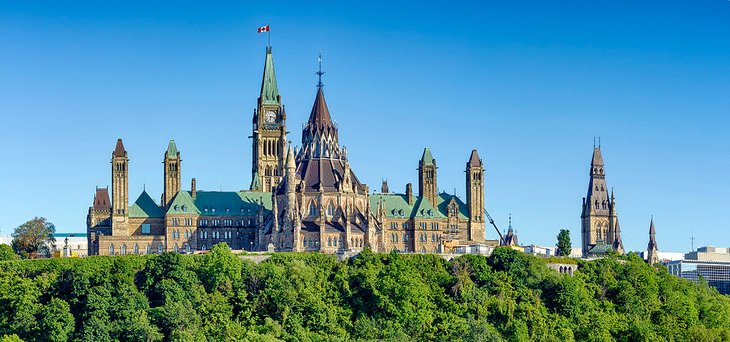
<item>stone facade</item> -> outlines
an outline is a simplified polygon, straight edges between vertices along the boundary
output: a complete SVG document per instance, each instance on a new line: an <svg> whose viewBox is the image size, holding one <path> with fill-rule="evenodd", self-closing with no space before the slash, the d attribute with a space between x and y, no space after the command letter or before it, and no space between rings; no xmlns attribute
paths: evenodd
<svg viewBox="0 0 730 342"><path fill-rule="evenodd" d="M346 148L340 146L337 126L333 122L325 100L321 77L310 116L302 131L301 147L295 148L286 144L286 115L274 74L272 50L267 46L261 90L252 119L253 156L251 185L247 191L198 191L193 177L189 191L181 189L181 153L172 139L163 157L164 179L162 199L156 203L144 190L130 207L128 200L128 158L122 140L118 140L112 156L112 201L107 188L97 188L93 205L88 209L87 220L90 255L142 254L169 251L188 253L207 250L216 243L225 242L235 250L316 251L330 253L357 252L367 247L379 253L394 250L406 252L447 252L451 246L485 244L484 166L476 150L472 151L466 163L466 202L453 194L438 191L436 160L426 147L418 164L419 193L414 194L411 183L406 185L405 193L390 193L385 180L380 193L372 192L356 175L350 164Z"/></svg>
<svg viewBox="0 0 730 342"><path fill-rule="evenodd" d="M593 148L593 155L589 172L590 178L587 195L583 199L581 219L582 253L583 257L604 255L609 250L613 250L623 254L623 246L613 190L609 194L605 176L604 164L600 146Z"/></svg>

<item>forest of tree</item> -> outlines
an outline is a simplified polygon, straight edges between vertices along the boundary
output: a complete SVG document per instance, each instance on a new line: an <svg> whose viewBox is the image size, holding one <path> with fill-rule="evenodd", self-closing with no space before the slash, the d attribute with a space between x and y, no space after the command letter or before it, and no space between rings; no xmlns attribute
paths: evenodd
<svg viewBox="0 0 730 342"><path fill-rule="evenodd" d="M586 262L578 261L579 269L572 278L547 268L543 259L504 248L497 249L490 257L466 255L448 262L436 255L374 254L366 251L348 261L338 262L334 256L315 253L279 253L257 265L232 253L225 244L219 244L207 255L164 254L147 256L90 257L81 259L14 260L0 262L0 340L51 341L81 340L86 341L215 341L234 340L263 341L375 340L408 341L724 341L730 340L730 299L704 284L694 284L668 274L661 266L649 266L635 254Z"/></svg>

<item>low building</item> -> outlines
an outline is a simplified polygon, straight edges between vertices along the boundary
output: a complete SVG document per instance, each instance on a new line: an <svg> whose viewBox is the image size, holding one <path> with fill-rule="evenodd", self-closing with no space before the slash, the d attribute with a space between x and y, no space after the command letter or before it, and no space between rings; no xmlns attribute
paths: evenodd
<svg viewBox="0 0 730 342"><path fill-rule="evenodd" d="M722 294L730 294L730 249L707 246L696 249L696 251L685 254L684 259L664 262L670 274L698 283L700 278L704 279L709 285L715 288Z"/></svg>
<svg viewBox="0 0 730 342"><path fill-rule="evenodd" d="M549 257L551 256L555 256L557 252L557 247L548 247L531 244L531 245L527 246L523 246L524 250L525 253L535 255L545 256Z"/></svg>
<svg viewBox="0 0 730 342"><path fill-rule="evenodd" d="M84 257L88 255L88 238L86 233L57 233L53 235L56 240L56 252L58 253L57 257ZM55 252L53 256L56 256Z"/></svg>

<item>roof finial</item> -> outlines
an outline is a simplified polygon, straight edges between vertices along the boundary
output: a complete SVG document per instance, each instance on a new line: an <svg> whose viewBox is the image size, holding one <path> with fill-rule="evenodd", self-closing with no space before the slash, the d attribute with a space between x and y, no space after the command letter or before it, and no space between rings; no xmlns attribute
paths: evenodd
<svg viewBox="0 0 730 342"><path fill-rule="evenodd" d="M318 82L317 86L318 88L322 88L323 86L322 80L322 76L324 73L322 70L322 53L320 50L318 58L318 70L316 73L318 76Z"/></svg>
<svg viewBox="0 0 730 342"><path fill-rule="evenodd" d="M596 148L596 136L594 135L593 147Z"/></svg>
<svg viewBox="0 0 730 342"><path fill-rule="evenodd" d="M599 135L598 140L598 147L600 150L601 146L601 138Z"/></svg>

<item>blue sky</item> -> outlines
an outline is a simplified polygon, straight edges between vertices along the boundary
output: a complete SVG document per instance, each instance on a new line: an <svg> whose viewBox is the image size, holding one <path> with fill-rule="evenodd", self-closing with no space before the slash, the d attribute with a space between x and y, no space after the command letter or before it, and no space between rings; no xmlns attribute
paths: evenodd
<svg viewBox="0 0 730 342"><path fill-rule="evenodd" d="M110 184L109 158L117 137L123 137L130 157L130 197L132 201L145 188L156 199L162 191L162 156L168 140L174 137L182 154L184 184L196 176L199 189L238 190L248 188L251 176L250 117L258 96L266 38L256 34L256 27L269 23L279 86L287 110L291 139L298 143L315 95L317 53L322 50L326 97L355 173L375 190L386 177L392 190L404 191L406 182L417 183L416 167L423 148L429 145L437 160L439 189L465 194L463 170L472 148L477 148L486 165L486 207L501 227L506 227L509 212L521 242L552 245L560 228L571 229L574 246L580 246L580 200L586 194L593 136L601 136L608 186L615 188L624 244L629 251L646 248L649 218L654 214L660 250L688 251L693 233L696 245L730 246L730 224L724 216L730 210L729 139L730 118L730 2L725 0L663 1L513 1L462 3L326 2L300 6L298 2L184 2L122 1L84 2L0 1L0 177L0 234L4 235L32 216L45 216L65 232L85 231L85 215L96 187Z"/></svg>

